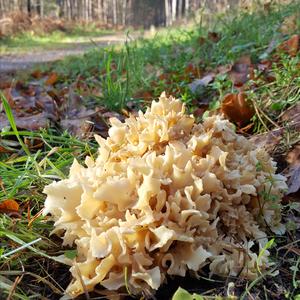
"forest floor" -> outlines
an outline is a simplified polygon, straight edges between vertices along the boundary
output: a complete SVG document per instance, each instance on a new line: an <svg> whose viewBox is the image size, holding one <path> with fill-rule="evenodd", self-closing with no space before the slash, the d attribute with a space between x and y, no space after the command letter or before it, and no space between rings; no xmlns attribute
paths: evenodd
<svg viewBox="0 0 300 300"><path fill-rule="evenodd" d="M56 62L36 66L23 72L2 76L0 82L1 95L0 116L0 299L60 299L71 280L69 267L60 263L56 257L62 255L70 259L76 259L76 248L62 247L60 238L50 234L54 225L42 214L45 200L44 187L53 181L67 178L74 157L83 165L86 156L95 156L99 147L94 138L95 133L107 138L109 118L115 117L122 121L139 110L143 110L164 91L168 94L180 99L186 104L187 110L199 122L210 115L222 114L234 124L236 131L251 140L259 147L264 147L277 163L279 172L288 178L288 188L281 204L283 222L286 228L285 234L273 234L267 227L269 243L258 254L258 261L262 253L269 250L272 267L264 273L258 269L257 277L253 282L237 277L210 277L208 268L204 268L198 279L176 277L171 279L157 291L156 299L170 299L179 286L199 295L190 295L181 290L173 298L177 300L188 299L299 299L300 277L300 125L300 5L297 1L287 6L269 5L252 14L245 11L234 12L217 17L213 25L207 26L201 22L190 28L174 28L163 30L152 39L134 38L128 37L123 46L95 47L79 57L71 56ZM102 299L105 292L99 288L78 299ZM272 194L260 194L264 201L273 201ZM125 287L118 296L130 298Z"/></svg>

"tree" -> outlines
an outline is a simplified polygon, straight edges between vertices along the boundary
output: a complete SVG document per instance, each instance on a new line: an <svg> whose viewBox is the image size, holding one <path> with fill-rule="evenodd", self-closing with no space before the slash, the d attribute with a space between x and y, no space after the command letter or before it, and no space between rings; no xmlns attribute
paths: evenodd
<svg viewBox="0 0 300 300"><path fill-rule="evenodd" d="M31 0L27 0L27 11L29 16L31 16Z"/></svg>
<svg viewBox="0 0 300 300"><path fill-rule="evenodd" d="M113 24L116 25L117 25L117 0L113 0Z"/></svg>
<svg viewBox="0 0 300 300"><path fill-rule="evenodd" d="M122 25L125 26L126 24L126 20L127 4L127 0L123 0L122 11Z"/></svg>
<svg viewBox="0 0 300 300"><path fill-rule="evenodd" d="M148 29L151 25L160 26L170 26L177 18L188 17L190 11L199 8L201 3L206 2L203 0L149 0L45 0L0 0L0 17L6 17L12 11L20 11L26 13L30 16L36 13L42 18L45 16L55 16L69 20L84 20L88 22L95 20L99 20L102 24L118 26L123 25L143 26ZM224 2L214 0L213 3L218 2Z"/></svg>
<svg viewBox="0 0 300 300"><path fill-rule="evenodd" d="M185 16L188 17L189 11L189 0L185 0Z"/></svg>
<svg viewBox="0 0 300 300"><path fill-rule="evenodd" d="M176 20L176 16L177 4L177 0L172 0L172 23Z"/></svg>
<svg viewBox="0 0 300 300"><path fill-rule="evenodd" d="M169 0L165 0L165 22L166 26L172 25L171 24L171 12Z"/></svg>

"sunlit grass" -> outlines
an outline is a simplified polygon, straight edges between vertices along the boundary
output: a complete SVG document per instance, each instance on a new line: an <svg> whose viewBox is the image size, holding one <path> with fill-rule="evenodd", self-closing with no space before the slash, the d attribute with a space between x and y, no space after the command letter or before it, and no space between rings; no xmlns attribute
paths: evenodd
<svg viewBox="0 0 300 300"><path fill-rule="evenodd" d="M114 33L110 30L99 29L94 27L82 28L78 26L71 31L55 31L51 33L39 34L32 32L26 32L10 37L5 37L0 40L0 54L19 54L29 52L35 50L44 50L63 49L72 47L72 44L76 43L79 44L87 43L91 44L91 39L97 41L97 39L106 35Z"/></svg>

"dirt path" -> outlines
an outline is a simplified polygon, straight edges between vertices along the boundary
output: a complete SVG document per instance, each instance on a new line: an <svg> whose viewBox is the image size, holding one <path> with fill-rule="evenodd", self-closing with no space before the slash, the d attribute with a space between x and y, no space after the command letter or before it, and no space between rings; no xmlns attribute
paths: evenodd
<svg viewBox="0 0 300 300"><path fill-rule="evenodd" d="M97 38L93 38L90 42L68 44L65 48L54 50L34 50L30 53L26 53L18 55L7 55L0 57L0 73L3 73L27 69L31 67L35 64L51 62L59 60L71 55L79 55L83 54L89 50L98 47L105 47L109 45L122 43L126 39L125 35L108 35Z"/></svg>

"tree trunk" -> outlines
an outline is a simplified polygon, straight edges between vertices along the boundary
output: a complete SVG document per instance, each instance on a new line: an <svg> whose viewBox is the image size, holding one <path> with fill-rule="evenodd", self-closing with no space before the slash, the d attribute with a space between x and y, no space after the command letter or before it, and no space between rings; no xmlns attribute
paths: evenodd
<svg viewBox="0 0 300 300"><path fill-rule="evenodd" d="M172 17L171 8L169 0L165 0L165 10L166 26L170 26L172 23Z"/></svg>
<svg viewBox="0 0 300 300"><path fill-rule="evenodd" d="M172 0L172 22L176 21L176 14L177 4L177 0Z"/></svg>
<svg viewBox="0 0 300 300"><path fill-rule="evenodd" d="M27 12L30 17L31 15L31 0L27 0Z"/></svg>
<svg viewBox="0 0 300 300"><path fill-rule="evenodd" d="M103 0L103 21L106 26L108 22L108 8L107 1L105 0Z"/></svg>
<svg viewBox="0 0 300 300"><path fill-rule="evenodd" d="M117 0L113 0L113 25L115 25L116 27L117 23Z"/></svg>
<svg viewBox="0 0 300 300"><path fill-rule="evenodd" d="M183 6L182 8L183 4L183 1L182 0L178 0L178 15L181 19L183 12Z"/></svg>
<svg viewBox="0 0 300 300"><path fill-rule="evenodd" d="M4 9L3 0L0 0L0 17L2 18L4 15Z"/></svg>
<svg viewBox="0 0 300 300"><path fill-rule="evenodd" d="M101 21L102 19L102 9L101 0L98 0L97 3L97 19Z"/></svg>
<svg viewBox="0 0 300 300"><path fill-rule="evenodd" d="M125 26L126 24L127 7L127 0L123 0L122 15L122 25Z"/></svg>
<svg viewBox="0 0 300 300"><path fill-rule="evenodd" d="M89 20L93 20L93 1L91 0L89 0L89 4L88 8L89 14Z"/></svg>
<svg viewBox="0 0 300 300"><path fill-rule="evenodd" d="M189 13L189 0L185 0L185 16L188 17Z"/></svg>

